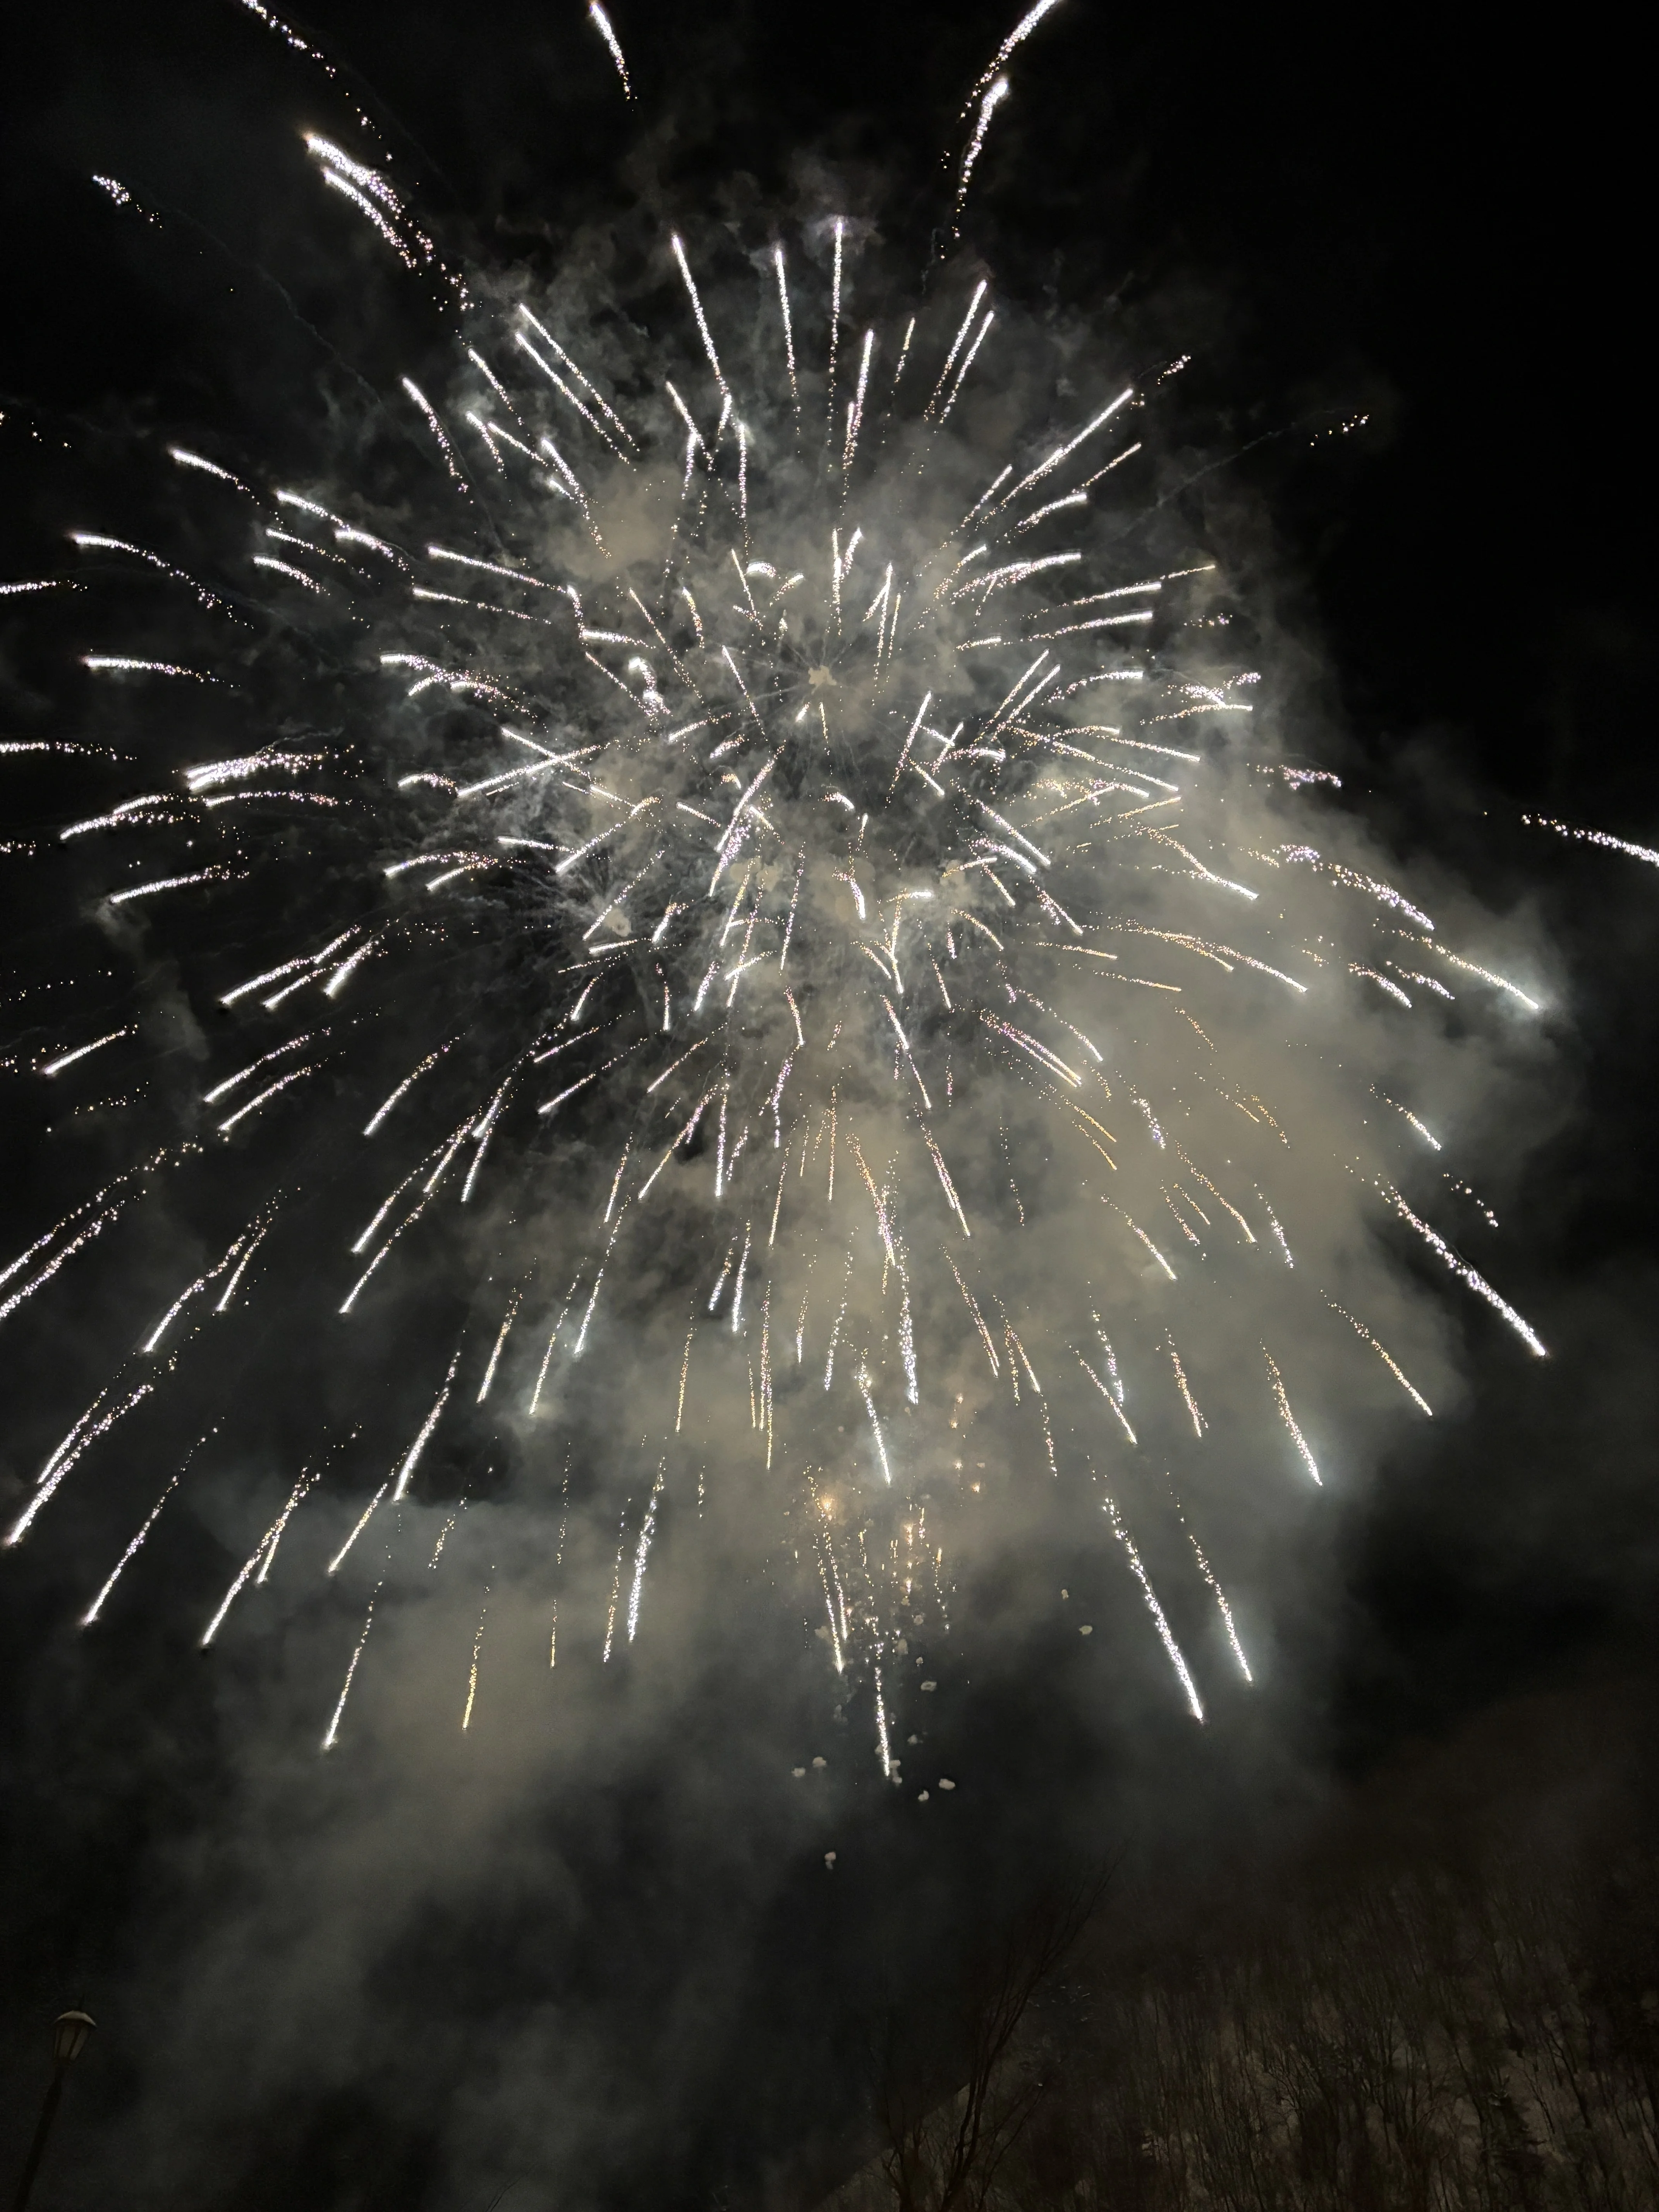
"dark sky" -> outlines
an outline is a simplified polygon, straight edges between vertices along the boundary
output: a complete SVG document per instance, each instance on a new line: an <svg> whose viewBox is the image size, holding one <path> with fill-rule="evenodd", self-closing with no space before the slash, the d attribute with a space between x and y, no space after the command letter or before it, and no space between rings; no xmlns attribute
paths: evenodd
<svg viewBox="0 0 1659 2212"><path fill-rule="evenodd" d="M1340 1528L1335 1622L1308 1630L1320 1674L1280 1715L1301 1775L1344 1778L1537 1686L1574 1683L1591 1666L1645 1674L1652 1574L1656 1179L1648 1106L1659 1063L1652 992L1659 874L1522 824L1529 811L1652 842L1659 793L1637 666L1648 531L1637 194L1636 64L1606 15L1534 27L1488 11L1120 10L1067 0L1024 49L976 182L975 240L1014 296L1111 312L1132 352L1191 352L1186 434L1210 474L1194 512L1238 544L1310 659L1309 699L1342 729L1346 788L1407 860L1434 854L1498 907L1531 906L1561 950L1566 984L1553 1020L1571 1109L1526 1166L1504 1219L1510 1295L1544 1322L1555 1358L1520 1375L1476 1328L1467 1407L1394 1459ZM939 159L963 95L1014 18L1015 6L671 9L620 1L613 12L641 96L629 111L577 6L343 4L292 19L343 65L447 251L552 268L571 232L641 185L690 208L743 173L758 198L785 203L824 167L922 271L945 203ZM293 133L337 100L238 8L66 4L13 15L3 37L6 301L0 350L4 576L44 573L64 523L48 447L101 423L234 420L258 388L277 452L302 452L316 416L246 368L247 346L274 318L273 365L304 352L260 265L265 211L246 198ZM3 2159L18 2157L43 2075L44 2022L82 1996L106 2023L76 2081L40 2203L106 2202L163 1971L136 1925L181 1912L195 1883L234 1913L214 1858L222 1746L189 1692L84 1664L52 1629L57 1592L8 1597ZM488 1912L426 1929L386 1963L379 2001L403 2039L377 2087L258 2092L179 2182L179 2205L483 2206L512 2172L442 2172L446 2087L486 2073L495 2015L583 1978L625 1983L612 2028L650 2048L681 1969L663 1931L691 1925L690 1978L714 1971L720 1875L635 1783L591 1822L561 1815L559 1850L592 1888L605 1943L550 1938L532 1874ZM1046 1835L1076 1843L1075 1805L1102 1802L1077 1765L1101 1755L1082 1733L1033 1735L1034 1686L1016 1678L988 1688L973 1722L1004 1782L970 1843L924 1868L893 1840L833 1909L803 1881L744 1926L725 2038L699 2075L698 2109L590 2179L593 2204L741 2203L761 2165L838 2140L887 1960L908 1990ZM1169 1785L1182 1813L1126 1812L1108 1842L1144 1856L1156 1834L1197 1882L1222 1829L1272 1838L1284 1809L1255 1801L1244 1734L1223 1759ZM374 380L439 326L356 313L312 270L295 305ZM198 248L148 261L84 180L96 169L143 191ZM49 964L21 889L7 886L21 980ZM1156 1806L1155 1756L1122 1753L1121 1803ZM38 1214L15 1180L0 1202L19 1246ZM100 2148L76 2160L72 2131L92 2115ZM615 1902L623 1887L649 1900L636 1926ZM24 1405L33 1377L11 1367L3 1387Z"/></svg>

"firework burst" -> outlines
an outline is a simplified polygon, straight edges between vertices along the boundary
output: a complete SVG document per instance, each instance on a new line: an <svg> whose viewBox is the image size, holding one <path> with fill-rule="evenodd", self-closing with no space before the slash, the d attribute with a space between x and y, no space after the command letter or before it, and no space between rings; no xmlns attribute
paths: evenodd
<svg viewBox="0 0 1659 2212"><path fill-rule="evenodd" d="M1213 557L1158 523L1158 404L1169 377L1073 368L1064 400L1048 342L966 257L910 299L843 217L732 246L671 231L642 244L631 303L483 269L454 277L380 166L311 137L326 214L424 284L435 271L459 327L445 364L395 386L353 465L278 483L254 454L171 450L210 574L125 537L77 532L85 592L52 598L99 715L143 737L148 790L121 797L106 760L69 769L76 799L33 853L105 917L136 917L217 1023L213 1066L191 1097L143 1079L143 1012L55 1039L36 1064L54 1094L118 1064L136 1091L104 1109L133 1161L33 1241L0 1281L0 1319L118 1255L130 1224L170 1207L210 1242L46 1455L6 1540L45 1538L66 1484L95 1482L100 1440L129 1421L147 1466L138 1532L84 1565L90 1625L143 1580L145 1540L230 1445L239 1400L315 1392L320 1425L366 1419L365 1437L287 1476L228 1589L202 1592L203 1643L225 1644L292 1525L317 1525L319 1579L347 1610L324 1744L347 1744L374 1622L458 1568L457 1516L477 1492L550 1535L524 1553L535 1651L619 1660L650 1628L653 1564L724 1486L757 1560L811 1623L833 1697L861 1699L884 1772L949 1645L954 1583L988 1528L1077 1492L1194 1720L1211 1659L1240 1680L1291 1498L1341 1475L1341 1403L1377 1386L1416 1419L1444 1358L1363 1224L1392 1220L1542 1353L1533 1329L1395 1188L1417 1116L1376 1117L1376 1078L1443 1097L1466 1051L1443 1011L1474 1025L1534 1005L1396 887L1320 771L1282 754L1242 618ZM478 1553L449 1726L486 1706L514 1562ZM952 191L958 220L1017 46L1049 1L1021 21L970 98ZM134 563L179 592L178 643L162 653L131 635ZM216 1389L212 1450L170 1443ZM565 1559L572 1504L600 1535ZM614 27L590 11L631 94Z"/></svg>

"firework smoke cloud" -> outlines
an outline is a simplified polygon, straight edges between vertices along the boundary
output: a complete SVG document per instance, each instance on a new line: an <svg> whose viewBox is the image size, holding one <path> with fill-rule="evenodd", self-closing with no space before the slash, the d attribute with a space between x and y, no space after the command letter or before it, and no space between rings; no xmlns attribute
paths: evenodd
<svg viewBox="0 0 1659 2212"><path fill-rule="evenodd" d="M867 1759L895 1786L952 1658L953 1607L1037 1525L1102 1560L1170 1707L1202 1723L1270 1663L1277 1564L1297 1530L1360 1483L1383 1437L1455 1395L1462 1310L1484 1304L1526 1358L1547 1349L1505 1297L1471 1158L1544 987L1455 883L1403 878L1285 718L1271 639L1170 501L1174 370L1035 323L971 251L975 168L1043 3L1018 25L969 99L949 186L950 252L918 292L864 221L619 222L611 246L538 289L510 268L449 269L374 150L311 136L318 231L444 301L454 343L393 381L303 477L183 436L158 463L154 542L88 522L57 576L19 580L85 683L84 738L64 742L62 819L16 862L66 884L135 978L131 1002L40 1055L42 1098L108 1105L122 1157L8 1265L0 1320L36 1328L100 1269L112 1328L95 1388L65 1403L40 1376L41 1450L4 1540L60 1548L91 1628L122 1605L183 1609L216 1660L283 1623L329 1670L309 1739L343 1759L392 1679L439 1730L474 1730L497 1695L554 1720L571 1669L627 1669L658 1633L691 1679L697 1623L746 1575L765 1589ZM185 1512L214 1528L226 1568L198 1586L149 1574L158 1537ZM283 1406L281 1465L252 1409ZM590 11L631 97L617 29Z"/></svg>

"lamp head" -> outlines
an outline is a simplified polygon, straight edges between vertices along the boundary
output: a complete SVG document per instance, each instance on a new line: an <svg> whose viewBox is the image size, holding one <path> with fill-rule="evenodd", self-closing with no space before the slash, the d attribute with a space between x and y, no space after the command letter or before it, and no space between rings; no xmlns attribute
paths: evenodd
<svg viewBox="0 0 1659 2212"><path fill-rule="evenodd" d="M88 2013L79 2008L71 2008L60 2014L53 2024L52 2047L54 2063L60 2068L67 2067L79 2056L96 2023Z"/></svg>

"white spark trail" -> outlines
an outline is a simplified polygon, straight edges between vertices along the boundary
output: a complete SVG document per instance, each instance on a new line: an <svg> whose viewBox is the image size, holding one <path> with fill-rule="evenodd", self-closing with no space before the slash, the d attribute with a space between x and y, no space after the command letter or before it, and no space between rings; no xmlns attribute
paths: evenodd
<svg viewBox="0 0 1659 2212"><path fill-rule="evenodd" d="M1271 1353L1264 1345L1262 1348L1269 1372L1273 1392L1279 1413L1307 1471L1316 1486L1322 1486L1322 1478L1312 1453L1293 1414L1279 1370Z"/></svg>
<svg viewBox="0 0 1659 2212"><path fill-rule="evenodd" d="M699 293L688 261L682 238L676 233L672 238L672 246L693 307L696 320L715 381L724 397L729 401L731 397L707 320Z"/></svg>
<svg viewBox="0 0 1659 2212"><path fill-rule="evenodd" d="M1377 1186L1404 1221L1419 1233L1451 1272L1497 1311L1537 1358L1548 1357L1547 1348L1523 1317L1490 1285L1481 1274L1457 1255L1451 1246L1412 1210L1400 1193L1391 1186L1381 1184Z"/></svg>
<svg viewBox="0 0 1659 2212"><path fill-rule="evenodd" d="M208 1438L204 1434L191 1448L179 1467L168 1480L152 1509L125 1549L112 1572L81 1618L82 1627L94 1626L123 1573L144 1543L167 1502L187 1471L195 1453Z"/></svg>
<svg viewBox="0 0 1659 2212"><path fill-rule="evenodd" d="M1417 1390L1389 1353L1368 1328L1344 1308L1322 1292L1331 1310L1346 1321L1362 1340L1370 1346L1408 1395L1425 1415L1432 1418L1433 1409L1423 1395Z"/></svg>
<svg viewBox="0 0 1659 2212"><path fill-rule="evenodd" d="M599 0L590 0L588 13L610 51L621 80L625 97L631 101L633 94L623 52L607 14Z"/></svg>
<svg viewBox="0 0 1659 2212"><path fill-rule="evenodd" d="M785 345L789 384L792 401L799 421L799 399L795 354L783 248L779 245L774 247L774 259Z"/></svg>
<svg viewBox="0 0 1659 2212"><path fill-rule="evenodd" d="M131 1024L109 1032L90 1042L70 1050L41 1066L39 1071L41 1075L51 1078L112 1042L136 1034L136 1026Z"/></svg>
<svg viewBox="0 0 1659 2212"><path fill-rule="evenodd" d="M324 1753L333 1749L337 1742L340 1726L355 1677L370 1633L380 1585L377 1584L374 1594L370 1598L362 1630L351 1655L339 1697L320 1747Z"/></svg>
<svg viewBox="0 0 1659 2212"><path fill-rule="evenodd" d="M998 48L990 63L976 82L962 112L965 115L975 97L979 96L1017 49L1058 3L1060 0L1036 0L1036 3L1017 23Z"/></svg>
<svg viewBox="0 0 1659 2212"><path fill-rule="evenodd" d="M222 1601L200 1638L200 1649L210 1646L238 1595L264 1561L267 1566L292 1516L318 1477L307 1469L301 1474L282 1510L260 1539L253 1553L233 1580ZM265 1577L263 1569L258 1577L262 1582Z"/></svg>
<svg viewBox="0 0 1659 2212"><path fill-rule="evenodd" d="M961 220L972 175L980 156L993 116L1011 89L1007 78L999 76L982 94L975 126L962 161L954 206L951 236L960 235Z"/></svg>
<svg viewBox="0 0 1659 2212"><path fill-rule="evenodd" d="M396 1472L393 1501L399 1502L405 1497L422 1455L437 1426L449 1397L459 1358L459 1347L453 1358L444 1382L426 1419Z"/></svg>
<svg viewBox="0 0 1659 2212"><path fill-rule="evenodd" d="M1205 1717L1204 1709L1195 1685L1139 1553L1122 1521L1116 1502L1109 1495L1103 1509L1108 1515L1115 1534L1122 1546L1170 1660L1177 1675L1194 1719L1202 1724Z"/></svg>
<svg viewBox="0 0 1659 2212"><path fill-rule="evenodd" d="M627 1638L630 1644L635 1639L639 1623L643 1588L650 1550L656 1527L657 1511L666 1479L666 1458L660 1461L641 1528L636 1550L634 1577L627 1612Z"/></svg>

